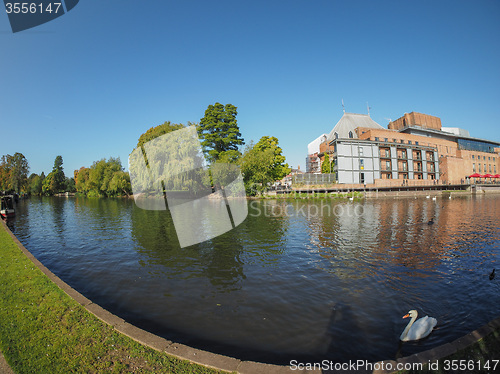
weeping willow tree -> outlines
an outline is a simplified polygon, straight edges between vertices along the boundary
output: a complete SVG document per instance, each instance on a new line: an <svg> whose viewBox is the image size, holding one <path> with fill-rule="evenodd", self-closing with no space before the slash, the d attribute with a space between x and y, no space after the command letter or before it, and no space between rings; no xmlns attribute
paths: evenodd
<svg viewBox="0 0 500 374"><path fill-rule="evenodd" d="M130 155L129 160L129 166L134 193L143 193L151 195L157 195L177 191L184 191L197 192L210 189L210 178L206 170L206 162L198 138L196 126L189 123L187 127L181 124L173 124L168 121L161 125L150 129L139 138L138 145Z"/></svg>

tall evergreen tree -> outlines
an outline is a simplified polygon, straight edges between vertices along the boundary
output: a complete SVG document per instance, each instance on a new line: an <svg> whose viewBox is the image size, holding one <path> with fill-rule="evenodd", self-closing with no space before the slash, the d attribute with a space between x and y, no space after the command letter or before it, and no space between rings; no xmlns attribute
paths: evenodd
<svg viewBox="0 0 500 374"><path fill-rule="evenodd" d="M65 176L62 165L63 165L63 160L62 156L58 155L55 159L53 169L52 171L53 175L53 181L55 193L60 192L65 188Z"/></svg>
<svg viewBox="0 0 500 374"><path fill-rule="evenodd" d="M244 141L239 130L236 118L237 114L237 107L231 104L224 105L220 103L216 103L213 105L209 105L205 112L205 116L200 120L200 124L198 128L198 133L207 158L209 162L215 162L223 157L233 159L239 157L240 153L238 149L240 145L244 145Z"/></svg>
<svg viewBox="0 0 500 374"><path fill-rule="evenodd" d="M63 191L66 187L66 180L63 169L62 164L63 166L63 160L62 156L58 155L55 159L53 168L52 170L43 181L42 186L42 190L43 194L48 195L52 195Z"/></svg>

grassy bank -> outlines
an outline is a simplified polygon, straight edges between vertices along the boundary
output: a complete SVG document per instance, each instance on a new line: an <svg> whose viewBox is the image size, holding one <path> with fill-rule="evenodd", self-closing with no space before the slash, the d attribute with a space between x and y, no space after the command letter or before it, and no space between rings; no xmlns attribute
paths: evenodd
<svg viewBox="0 0 500 374"><path fill-rule="evenodd" d="M0 348L9 364L16 373L118 373L126 372L137 373L216 373L217 371L175 358L141 345L129 338L116 332L112 327L104 323L88 312L79 304L68 296L46 277L20 250L5 230L4 226L0 223Z"/></svg>
<svg viewBox="0 0 500 374"><path fill-rule="evenodd" d="M119 333L112 327L100 321L62 291L51 281L25 256L0 223L0 350L16 373L203 373L217 373L217 371L176 358L144 346ZM480 361L485 364L489 359L491 367L500 357L500 329L498 329L469 347L441 360L437 370L427 367L424 372L433 373L447 373L454 372L444 370L447 360L467 360L467 363ZM469 370L468 372L488 372L480 370Z"/></svg>

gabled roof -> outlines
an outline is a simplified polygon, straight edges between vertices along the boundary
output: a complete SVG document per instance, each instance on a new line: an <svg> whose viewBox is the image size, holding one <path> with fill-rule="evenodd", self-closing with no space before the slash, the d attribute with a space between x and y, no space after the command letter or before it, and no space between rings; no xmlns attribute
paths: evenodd
<svg viewBox="0 0 500 374"><path fill-rule="evenodd" d="M371 128L378 129L385 129L373 120L369 115L349 113L344 113L341 118L329 134L327 138L329 142L337 138L350 138L349 133L352 132L352 137L357 139L357 135L355 131L356 128L361 127ZM336 132L339 136L334 136Z"/></svg>

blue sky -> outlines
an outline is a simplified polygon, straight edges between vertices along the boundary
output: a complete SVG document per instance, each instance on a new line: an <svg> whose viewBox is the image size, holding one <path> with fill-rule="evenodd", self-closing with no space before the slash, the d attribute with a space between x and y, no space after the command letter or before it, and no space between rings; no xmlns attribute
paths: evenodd
<svg viewBox="0 0 500 374"><path fill-rule="evenodd" d="M499 141L500 75L500 2L491 0L469 1L296 1L82 0L70 13L36 28L12 34L6 13L0 16L0 155L22 153L28 158L32 173L50 172L56 155L63 155L65 175L102 158L120 157L124 166L140 135L148 129L169 120L175 123L199 122L207 106L216 102L238 106L238 125L246 142L268 135L277 137L291 166L304 168L308 143L323 133L329 132L342 115L342 98L348 112L365 113L368 101L372 118L383 126L407 112L415 111L440 116L443 126L467 128L472 136Z"/></svg>

